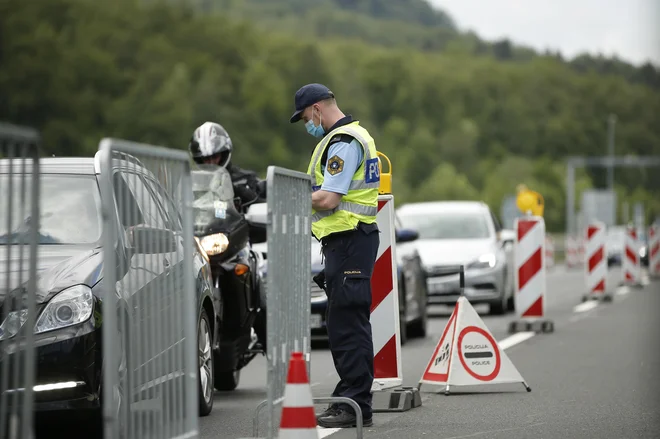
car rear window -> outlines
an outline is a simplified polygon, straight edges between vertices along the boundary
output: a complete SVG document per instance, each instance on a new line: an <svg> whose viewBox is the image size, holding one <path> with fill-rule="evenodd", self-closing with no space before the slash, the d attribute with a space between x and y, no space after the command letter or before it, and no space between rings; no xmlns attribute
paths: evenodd
<svg viewBox="0 0 660 439"><path fill-rule="evenodd" d="M41 176L40 197L39 244L91 244L100 241L102 227L100 211L100 196L97 182L94 176L84 176L61 174L44 174ZM23 181L17 176L13 179L11 191L13 210L7 213L9 194L3 194L4 201L0 205L0 244L23 242L27 242L27 225L31 222L30 211L31 190L27 186L24 190L19 186ZM9 174L0 174L0 187L9 189ZM29 187L30 183L28 178L24 183ZM25 201L21 202L21 195L25 195ZM8 218L12 221L8 227Z"/></svg>

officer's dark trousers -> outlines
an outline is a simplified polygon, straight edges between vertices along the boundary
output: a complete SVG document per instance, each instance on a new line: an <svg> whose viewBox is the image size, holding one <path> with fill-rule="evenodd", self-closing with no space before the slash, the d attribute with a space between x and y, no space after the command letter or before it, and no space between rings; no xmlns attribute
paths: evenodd
<svg viewBox="0 0 660 439"><path fill-rule="evenodd" d="M370 320L371 294L371 279L379 244L379 233L376 224L367 225L360 223L356 230L341 234L331 235L322 241L325 263L325 270L328 299L328 307L326 319L330 348L335 366L340 379L332 395L351 398L359 404L365 419L372 418L371 400L371 389L374 375L372 330ZM355 412L350 406L341 405L342 409Z"/></svg>

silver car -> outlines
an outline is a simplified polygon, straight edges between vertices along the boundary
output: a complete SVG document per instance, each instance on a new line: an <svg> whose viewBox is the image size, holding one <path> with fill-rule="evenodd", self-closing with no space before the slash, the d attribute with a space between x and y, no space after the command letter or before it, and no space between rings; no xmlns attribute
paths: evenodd
<svg viewBox="0 0 660 439"><path fill-rule="evenodd" d="M515 236L512 231L502 229L499 222L485 203L470 201L444 201L407 204L398 209L397 213L403 227L415 230L420 234L415 244L427 274L428 304L454 305L460 294L458 268L462 264L465 268L465 296L472 304L485 303L489 304L491 314L503 314L514 309L513 248L513 240Z"/></svg>

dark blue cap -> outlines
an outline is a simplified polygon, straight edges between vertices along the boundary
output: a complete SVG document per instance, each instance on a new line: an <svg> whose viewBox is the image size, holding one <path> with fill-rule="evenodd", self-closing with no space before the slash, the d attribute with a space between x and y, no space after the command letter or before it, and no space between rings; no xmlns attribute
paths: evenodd
<svg viewBox="0 0 660 439"><path fill-rule="evenodd" d="M329 98L334 98L334 94L324 85L316 83L312 83L302 87L296 92L294 100L295 107L295 111L291 117L289 122L293 123L298 122L301 118L301 113L308 107L316 103Z"/></svg>

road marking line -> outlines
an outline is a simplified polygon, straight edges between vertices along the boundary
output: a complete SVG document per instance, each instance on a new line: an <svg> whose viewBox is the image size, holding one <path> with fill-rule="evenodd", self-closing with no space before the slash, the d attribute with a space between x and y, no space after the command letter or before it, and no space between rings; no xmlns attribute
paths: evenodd
<svg viewBox="0 0 660 439"><path fill-rule="evenodd" d="M502 350L506 350L531 338L537 334L534 332L520 332L506 338L498 342L499 348ZM323 439L338 432L343 429L339 428L323 428L317 426L317 430L319 434L319 438Z"/></svg>
<svg viewBox="0 0 660 439"><path fill-rule="evenodd" d="M598 302L594 301L588 301L583 303L582 303L574 307L574 312L579 313L588 311L598 306Z"/></svg>
<svg viewBox="0 0 660 439"><path fill-rule="evenodd" d="M617 296L620 296L628 294L630 292L630 288L627 286L622 286L617 288L616 293Z"/></svg>
<svg viewBox="0 0 660 439"><path fill-rule="evenodd" d="M517 333L498 342L498 344L501 350L505 350L510 348L536 335L534 331L530 332L523 332Z"/></svg>
<svg viewBox="0 0 660 439"><path fill-rule="evenodd" d="M342 429L338 428L328 428L318 427L317 425L317 431L319 435L319 438L322 439L327 437L340 431Z"/></svg>

